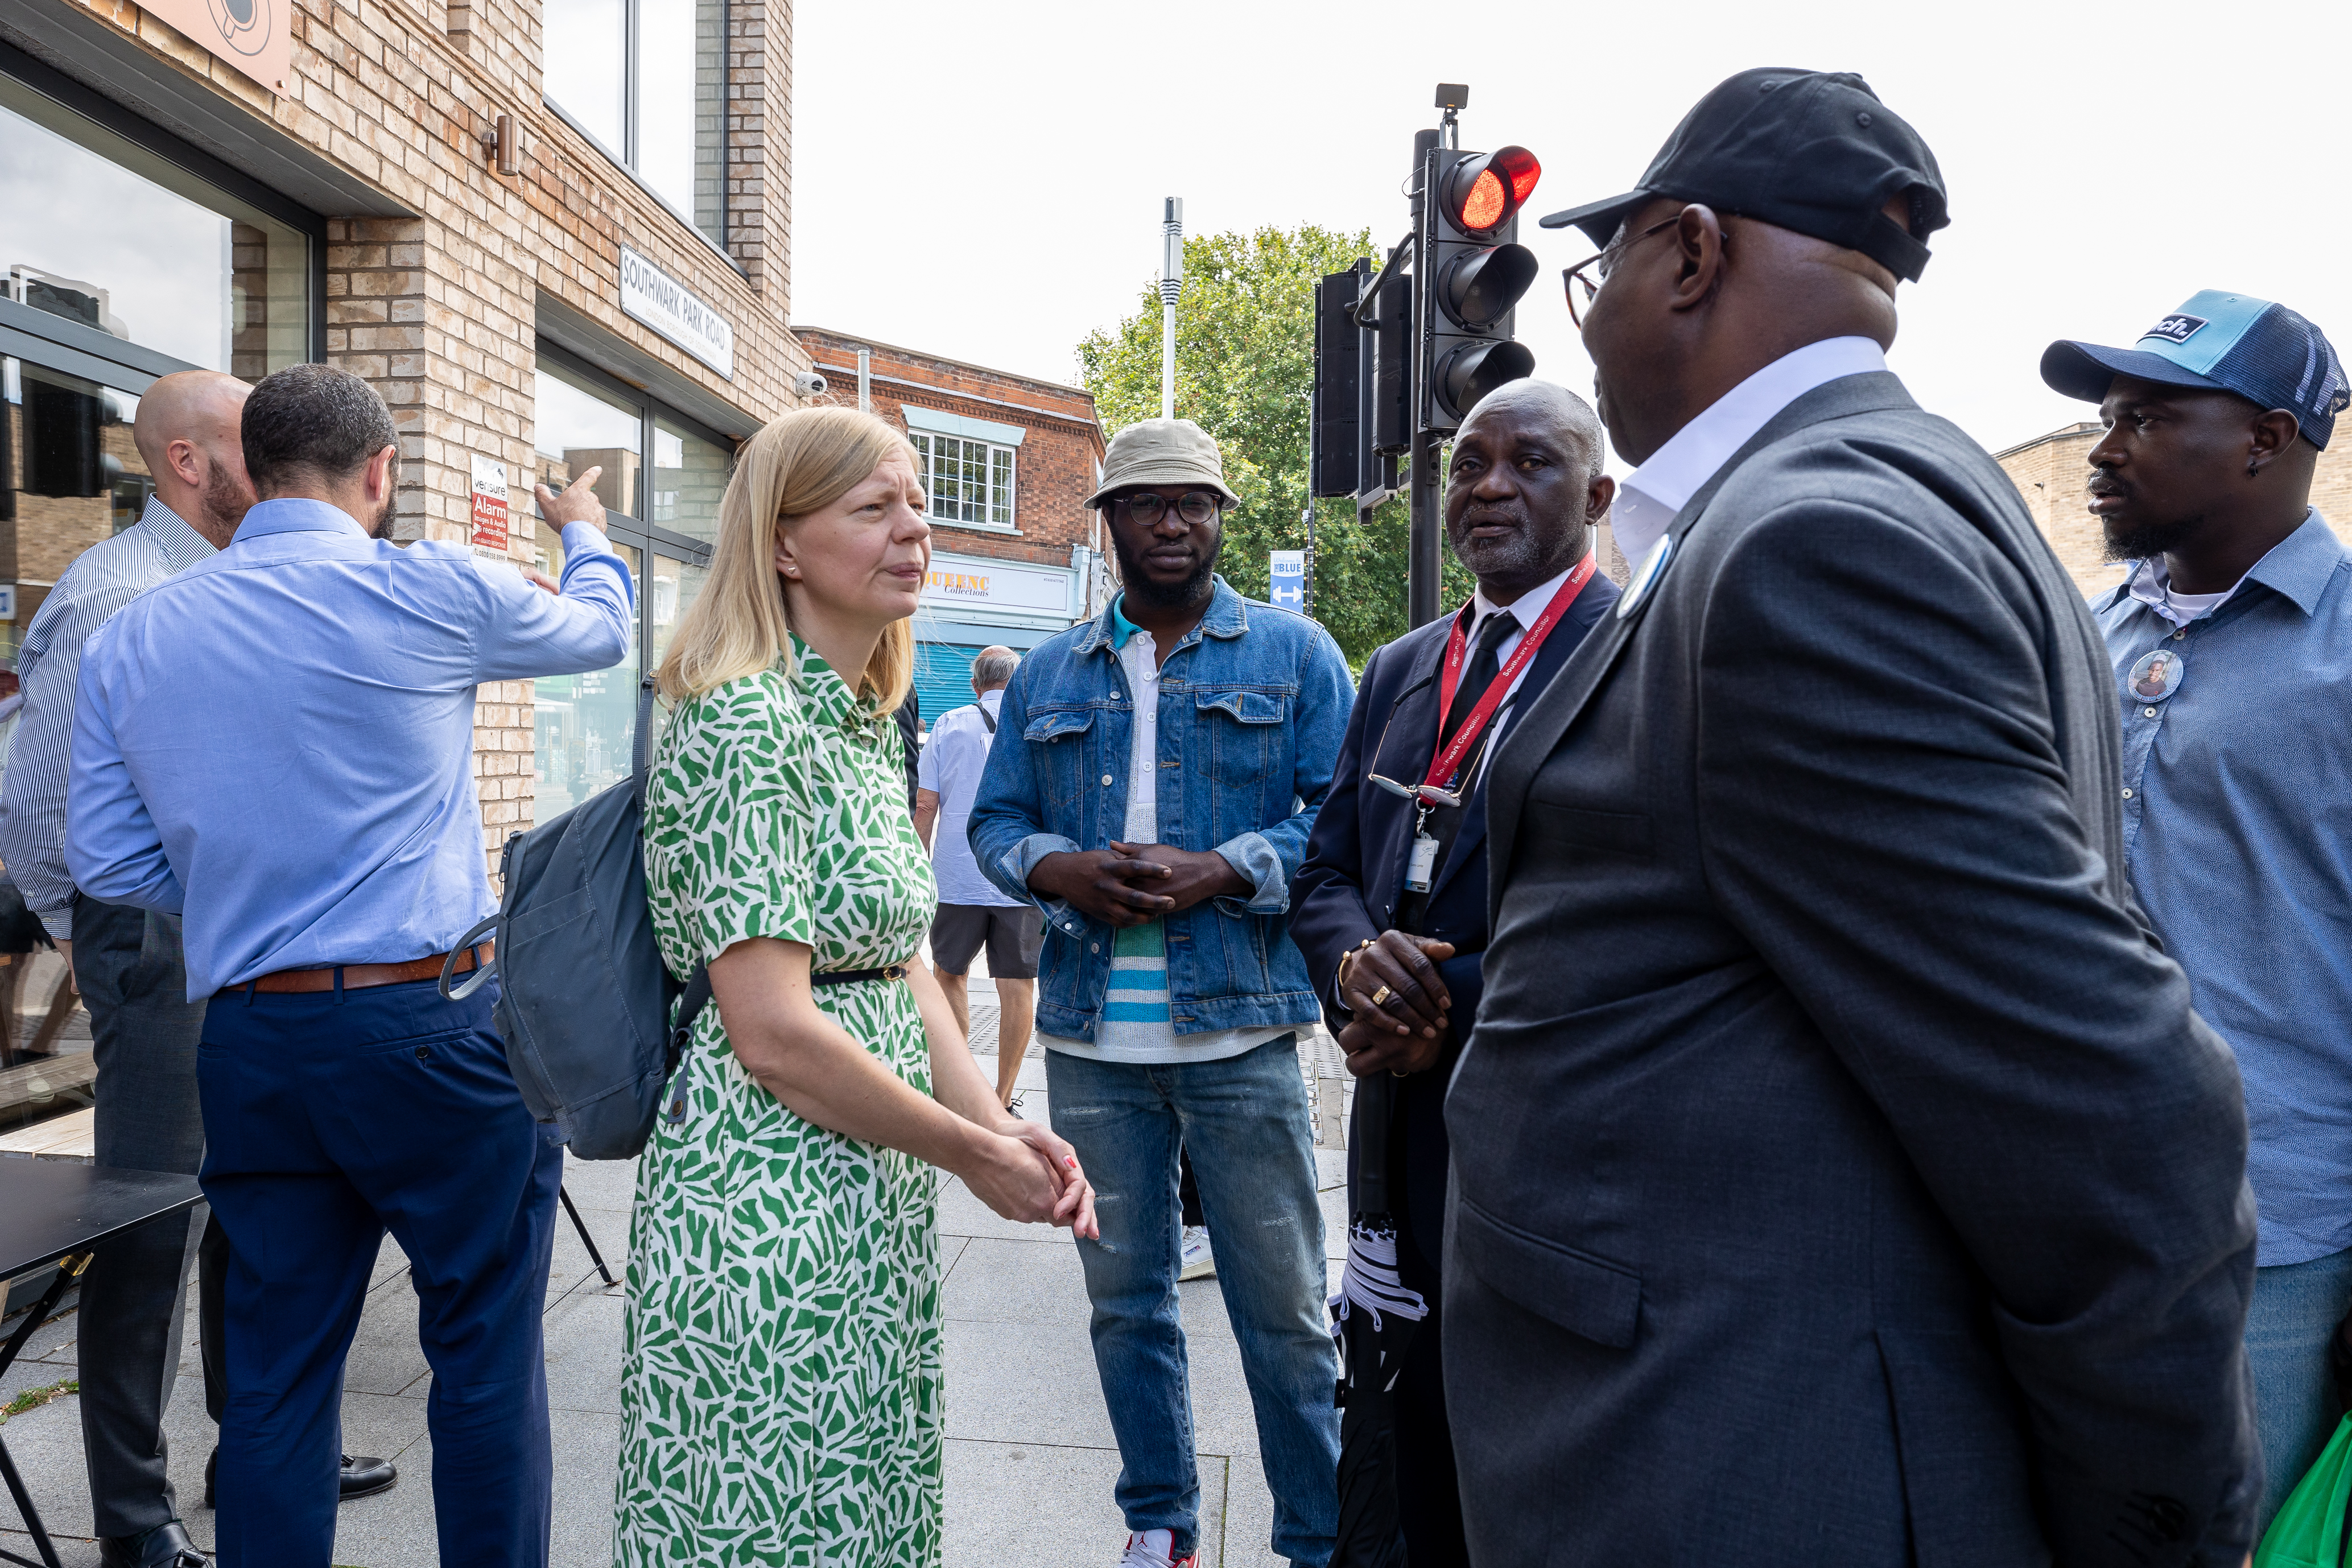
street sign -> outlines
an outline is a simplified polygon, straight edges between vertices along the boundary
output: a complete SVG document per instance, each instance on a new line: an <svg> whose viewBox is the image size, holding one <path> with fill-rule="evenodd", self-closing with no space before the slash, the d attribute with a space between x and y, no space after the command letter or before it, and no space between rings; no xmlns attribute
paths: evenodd
<svg viewBox="0 0 2352 1568"><path fill-rule="evenodd" d="M1306 552L1302 551L1276 551L1269 553L1269 602L1276 606L1304 613L1306 598Z"/></svg>

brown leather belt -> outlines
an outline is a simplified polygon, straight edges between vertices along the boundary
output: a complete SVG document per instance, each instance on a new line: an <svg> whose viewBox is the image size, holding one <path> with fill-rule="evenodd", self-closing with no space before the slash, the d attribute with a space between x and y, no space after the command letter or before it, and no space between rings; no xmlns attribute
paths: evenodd
<svg viewBox="0 0 2352 1568"><path fill-rule="evenodd" d="M316 993L336 990L339 979L342 989L361 989L439 978L449 954L442 953L397 963L371 963L281 971L267 974L236 989L269 994ZM460 953L453 973L467 974L488 962L494 952L494 942L485 942Z"/></svg>

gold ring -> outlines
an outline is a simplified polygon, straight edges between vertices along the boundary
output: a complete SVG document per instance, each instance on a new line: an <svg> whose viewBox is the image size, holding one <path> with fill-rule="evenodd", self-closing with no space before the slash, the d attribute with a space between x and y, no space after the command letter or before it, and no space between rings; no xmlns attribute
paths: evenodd
<svg viewBox="0 0 2352 1568"><path fill-rule="evenodd" d="M1376 1007L1382 1007L1397 994L1390 985L1383 984L1380 988L1369 1000Z"/></svg>

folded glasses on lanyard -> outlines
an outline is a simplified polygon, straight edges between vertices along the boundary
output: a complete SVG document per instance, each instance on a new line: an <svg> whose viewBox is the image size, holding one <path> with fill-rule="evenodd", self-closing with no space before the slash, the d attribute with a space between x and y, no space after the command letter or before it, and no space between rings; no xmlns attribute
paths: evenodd
<svg viewBox="0 0 2352 1568"><path fill-rule="evenodd" d="M1421 804L1457 809L1463 805L1463 795L1431 784L1409 785L1377 773L1367 774L1369 782L1398 796L1417 801Z"/></svg>

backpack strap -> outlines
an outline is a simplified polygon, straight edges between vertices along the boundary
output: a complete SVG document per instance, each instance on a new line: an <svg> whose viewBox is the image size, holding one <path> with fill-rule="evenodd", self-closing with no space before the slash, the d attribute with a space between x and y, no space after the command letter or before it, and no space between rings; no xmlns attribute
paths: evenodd
<svg viewBox="0 0 2352 1568"><path fill-rule="evenodd" d="M641 811L645 803L650 771L651 738L650 733L656 688L655 679L649 676L642 679L634 734L632 787Z"/></svg>
<svg viewBox="0 0 2352 1568"><path fill-rule="evenodd" d="M975 706L989 734L992 737L998 731L998 720L985 708L984 704L975 702Z"/></svg>
<svg viewBox="0 0 2352 1568"><path fill-rule="evenodd" d="M707 964L698 964L686 987L679 1006L677 1022L671 1033L666 1056L665 1078L675 1072L698 1016L711 1000L712 993Z"/></svg>

